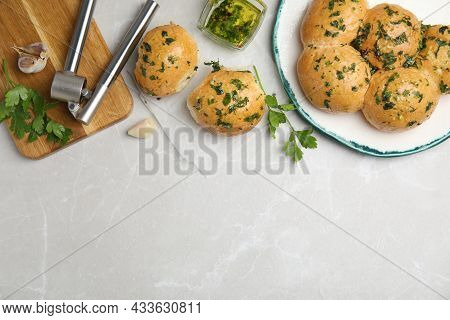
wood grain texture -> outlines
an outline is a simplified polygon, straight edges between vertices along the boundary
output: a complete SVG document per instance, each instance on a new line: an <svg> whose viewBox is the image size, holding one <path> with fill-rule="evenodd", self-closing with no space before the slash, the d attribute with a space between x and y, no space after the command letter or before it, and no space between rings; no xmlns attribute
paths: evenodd
<svg viewBox="0 0 450 320"><path fill-rule="evenodd" d="M13 81L35 89L50 101L50 88L55 71L62 70L76 21L80 4L80 0L0 0L0 57L7 59ZM48 112L53 120L60 122L73 130L74 134L72 139L65 147L83 139L126 118L132 110L134 100L121 75L113 85L101 105L95 117L89 126L85 126L76 121L69 112L65 103L61 103L58 107ZM89 88L92 90L111 58L111 54L94 20L90 28L78 74L87 78ZM17 66L17 54L10 48L14 45L24 46L36 42L44 42L50 47L50 58L45 69L38 74L28 75L21 73ZM32 143L28 143L26 138L19 140L11 135L20 153L31 159L40 159L53 153L61 148L58 144L49 143L44 136ZM3 74L0 78L0 89L3 97L7 86Z"/></svg>

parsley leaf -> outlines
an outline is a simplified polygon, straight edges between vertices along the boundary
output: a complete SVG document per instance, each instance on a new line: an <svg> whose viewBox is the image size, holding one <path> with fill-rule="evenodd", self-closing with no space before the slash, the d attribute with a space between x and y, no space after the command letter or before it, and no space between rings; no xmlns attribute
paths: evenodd
<svg viewBox="0 0 450 320"><path fill-rule="evenodd" d="M6 105L10 107L14 107L18 105L21 101L22 100L27 100L28 96L28 91L24 86L20 85L19 85L8 91L5 95L5 101Z"/></svg>
<svg viewBox="0 0 450 320"><path fill-rule="evenodd" d="M296 107L292 104L283 104L285 105L280 105L279 108L284 111L292 111L296 109Z"/></svg>
<svg viewBox="0 0 450 320"><path fill-rule="evenodd" d="M266 95L265 100L265 101L267 105L267 106L272 107L276 107L278 106L278 102L276 97L274 96Z"/></svg>
<svg viewBox="0 0 450 320"><path fill-rule="evenodd" d="M61 124L55 122L50 120L47 124L46 129L47 133L52 134L53 134L59 138L62 139L65 129Z"/></svg>
<svg viewBox="0 0 450 320"><path fill-rule="evenodd" d="M301 149L298 146L296 141L295 132L291 132L289 139L286 142L283 147L283 150L287 156L293 158L294 162L296 162L300 161L303 157L303 153Z"/></svg>
<svg viewBox="0 0 450 320"><path fill-rule="evenodd" d="M317 147L317 140L313 135L312 137L313 130L311 129L308 130L298 131L295 132L296 136L303 147L307 149L316 149Z"/></svg>
<svg viewBox="0 0 450 320"><path fill-rule="evenodd" d="M7 111L5 103L6 102L2 101L0 103L0 122L2 122L9 116L8 109Z"/></svg>
<svg viewBox="0 0 450 320"><path fill-rule="evenodd" d="M43 116L36 116L32 123L32 128L36 133L41 134L43 133L44 125L44 120Z"/></svg>
<svg viewBox="0 0 450 320"><path fill-rule="evenodd" d="M0 101L0 123L10 119L10 131L19 139L23 139L28 133L28 142L36 141L40 136L47 135L48 140L62 145L68 142L73 134L72 130L54 121L47 116L47 111L58 105L55 103L47 103L42 96L37 92L20 84L15 84L10 78L7 66L6 60L3 60L3 70L9 90L5 93L5 97L4 101Z"/></svg>
<svg viewBox="0 0 450 320"><path fill-rule="evenodd" d="M271 135L274 139L276 137L275 133L279 126L287 122L287 118L285 114L281 112L275 111L269 108L269 113L268 117L269 123L269 127Z"/></svg>
<svg viewBox="0 0 450 320"><path fill-rule="evenodd" d="M291 130L289 138L285 143L282 149L286 155L291 158L295 162L300 162L303 158L303 153L302 148L307 149L317 149L317 139L312 135L314 130L310 129L299 131L295 130L285 113L297 109L293 104L279 104L279 103L275 95L266 95L265 102L269 110L268 115L269 132L272 138L276 138L276 132L281 124L288 124ZM260 86L265 94L265 91L259 76L258 70L254 66L255 75Z"/></svg>

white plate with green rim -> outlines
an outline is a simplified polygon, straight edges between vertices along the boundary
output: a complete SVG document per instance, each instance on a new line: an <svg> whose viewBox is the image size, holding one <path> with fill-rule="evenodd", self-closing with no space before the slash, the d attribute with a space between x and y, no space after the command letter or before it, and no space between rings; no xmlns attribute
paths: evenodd
<svg viewBox="0 0 450 320"><path fill-rule="evenodd" d="M332 115L314 108L304 95L299 85L296 70L297 60L303 49L301 44L299 32L300 24L311 0L280 0L280 3L273 35L273 50L280 76L287 93L303 118L318 130L345 145L362 153L382 157L394 157L410 155L429 149L447 140L450 136L450 95L442 96L436 110L429 120L417 128L405 132L395 133L387 133L376 130L365 119L361 112L348 115ZM450 3L446 0L411 1L407 0L391 0L390 3L400 5L412 12L426 24L448 24L448 15L450 8ZM370 7L388 1L369 0Z"/></svg>

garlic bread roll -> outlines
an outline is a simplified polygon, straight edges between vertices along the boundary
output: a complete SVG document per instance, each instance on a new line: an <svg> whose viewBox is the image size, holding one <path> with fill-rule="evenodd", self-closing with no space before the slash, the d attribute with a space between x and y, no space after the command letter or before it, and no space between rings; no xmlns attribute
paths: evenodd
<svg viewBox="0 0 450 320"><path fill-rule="evenodd" d="M362 110L367 120L376 128L383 131L401 131L413 128L419 126L429 118L434 111L438 103L440 96L440 92L437 83L427 77L427 73L415 68L400 68L390 71L379 70L373 77L368 91L366 95L364 106Z"/></svg>
<svg viewBox="0 0 450 320"><path fill-rule="evenodd" d="M197 44L191 35L183 27L173 24L158 27L148 32L145 36L139 49L138 58L134 74L139 86L147 93L153 96L162 97L174 94L182 90L186 86L197 70L198 56Z"/></svg>
<svg viewBox="0 0 450 320"><path fill-rule="evenodd" d="M420 52L420 56L432 66L432 70L436 73L439 78L440 89L443 94L449 94L450 92L450 26L437 25L429 27L425 33L424 44L424 49Z"/></svg>
<svg viewBox="0 0 450 320"><path fill-rule="evenodd" d="M255 127L261 120L265 112L265 95L253 75L250 71L235 71L224 69L209 74L198 87L192 92L188 98L187 105L190 112L195 121L202 127L207 129L214 133L231 136L246 133Z"/></svg>
<svg viewBox="0 0 450 320"><path fill-rule="evenodd" d="M358 30L367 11L367 0L313 0L309 7L301 27L301 38L305 47L310 45L315 46L321 46L325 45L329 46L336 45L349 44L357 35Z"/></svg>
<svg viewBox="0 0 450 320"><path fill-rule="evenodd" d="M338 46L334 47L306 48L298 60L297 69L299 81L305 95L315 107L327 112L334 113L351 113L359 111L362 107L364 101L364 97L368 89L371 76L371 71L369 66L365 60L361 57L360 53L350 46Z"/></svg>
<svg viewBox="0 0 450 320"><path fill-rule="evenodd" d="M372 65L379 69L391 70L397 67L401 67L407 61L416 57L422 40L421 24L413 13L397 5L393 5L384 3L376 6L368 11L363 25L359 31L358 35L353 44L368 60Z"/></svg>

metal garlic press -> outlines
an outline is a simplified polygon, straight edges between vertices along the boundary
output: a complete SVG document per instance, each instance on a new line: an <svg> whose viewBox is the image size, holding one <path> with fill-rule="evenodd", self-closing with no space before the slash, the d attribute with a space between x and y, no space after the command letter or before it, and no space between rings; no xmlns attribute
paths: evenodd
<svg viewBox="0 0 450 320"><path fill-rule="evenodd" d="M137 46L148 26L154 13L159 6L154 0L147 0L147 1L129 29L118 48L109 64L106 68L95 88L91 93L87 88L87 81L85 77L77 75L78 67L82 57L82 53L97 0L82 0L81 7L65 63L64 70L56 73L53 80L51 88L51 98L68 103L68 109L77 120L86 125L90 123L109 88L119 75L126 63Z"/></svg>

